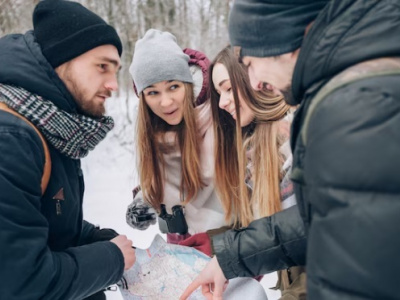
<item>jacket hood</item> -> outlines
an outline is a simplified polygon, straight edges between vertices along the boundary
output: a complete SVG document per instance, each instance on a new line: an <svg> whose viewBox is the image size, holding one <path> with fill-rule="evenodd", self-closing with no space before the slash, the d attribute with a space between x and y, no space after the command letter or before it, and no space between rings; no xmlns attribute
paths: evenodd
<svg viewBox="0 0 400 300"><path fill-rule="evenodd" d="M208 95L208 90L209 82L208 71L210 64L209 60L204 53L192 49L186 48L182 51L190 57L189 62L189 66L190 66L194 82L194 90L196 99L195 106L202 104L207 101Z"/></svg>
<svg viewBox="0 0 400 300"><path fill-rule="evenodd" d="M21 87L52 102L61 109L70 113L77 111L76 103L64 84L55 71L43 55L39 45L36 41L32 31L29 31L25 34L12 34L4 36L0 40L0 83Z"/></svg>
<svg viewBox="0 0 400 300"><path fill-rule="evenodd" d="M302 45L294 72L292 86L294 98L298 102L290 104L299 104L305 93L312 93L336 74L353 65L363 61L380 57L399 56L400 52L400 2L393 0L333 0L321 11L311 28Z"/></svg>

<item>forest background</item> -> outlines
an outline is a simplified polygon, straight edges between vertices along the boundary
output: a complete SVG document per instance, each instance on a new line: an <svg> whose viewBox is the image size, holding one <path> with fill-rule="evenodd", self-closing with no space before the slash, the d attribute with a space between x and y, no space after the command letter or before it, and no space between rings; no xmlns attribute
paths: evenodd
<svg viewBox="0 0 400 300"><path fill-rule="evenodd" d="M132 80L128 70L132 59L135 43L148 29L153 28L173 33L177 38L178 44L183 48L190 48L203 51L211 61L219 51L229 43L227 27L228 17L233 0L76 0L81 4L98 14L116 29L123 43L124 50L121 58L122 68L119 74L119 91L112 96L107 102L107 114L112 116L115 121L115 127L103 142L81 162L85 177L84 219L103 227L115 228L119 233L128 235L133 241L135 246L146 249L150 244L155 234L160 234L157 226L152 226L146 231L133 230L125 223L125 214L126 208L132 200L131 191L138 183L135 153L135 135L136 117L138 100L132 88ZM0 37L12 33L23 33L33 28L32 21L32 13L39 0L0 0ZM276 273L265 276L262 282L270 299L277 299L281 293L268 289L276 284ZM107 299L122 299L118 292L107 292Z"/></svg>

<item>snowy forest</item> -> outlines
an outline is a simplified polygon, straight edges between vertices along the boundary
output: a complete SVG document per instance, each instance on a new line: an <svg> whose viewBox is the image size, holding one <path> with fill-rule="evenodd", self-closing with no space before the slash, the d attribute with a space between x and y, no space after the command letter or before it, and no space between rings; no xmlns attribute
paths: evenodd
<svg viewBox="0 0 400 300"><path fill-rule="evenodd" d="M135 136L136 114L138 101L132 87L132 80L128 70L132 59L135 43L148 29L153 28L173 33L176 37L179 45L183 48L189 47L204 52L210 60L229 42L227 27L229 11L233 0L75 0L99 15L117 30L123 43L122 68L119 74L119 92L106 102L107 114L113 116L115 123L115 128L108 134L106 139L81 162L85 177L84 219L102 227L112 228L132 239L136 247L147 248L150 244L155 234L159 234L158 226L151 226L147 231L139 231L131 228L126 224L125 217L126 208L132 200L132 190L138 183L135 159ZM0 37L12 33L23 33L33 28L32 21L32 14L35 6L40 0L0 0ZM270 299L277 299L280 293L268 289L276 283L276 275L274 273L264 277L262 283ZM120 300L122 296L117 292L107 292L107 299Z"/></svg>
<svg viewBox="0 0 400 300"><path fill-rule="evenodd" d="M98 14L117 30L124 45L124 51L122 60L124 68L120 74L120 85L122 90L127 90L130 84L127 70L131 61L135 43L150 27L173 33L177 38L182 48L189 47L202 51L211 58L224 46L228 43L227 28L227 21L229 10L232 0L103 0L77 0L82 4ZM0 36L9 33L22 33L32 28L32 11L39 0L0 0Z"/></svg>

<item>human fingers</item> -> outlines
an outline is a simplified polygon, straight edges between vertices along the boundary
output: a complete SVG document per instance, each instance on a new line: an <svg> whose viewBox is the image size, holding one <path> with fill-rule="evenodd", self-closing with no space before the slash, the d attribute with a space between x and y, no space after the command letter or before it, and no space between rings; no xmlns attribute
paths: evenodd
<svg viewBox="0 0 400 300"><path fill-rule="evenodd" d="M124 270L127 270L132 267L136 259L135 252L133 248L132 247L133 242L124 235L120 235L111 240L111 242L115 243L121 251L124 258Z"/></svg>
<svg viewBox="0 0 400 300"><path fill-rule="evenodd" d="M213 289L212 294L213 292L213 296L212 300L222 300L223 298L223 293L226 287L226 280L218 278L214 283L213 285Z"/></svg>
<svg viewBox="0 0 400 300"><path fill-rule="evenodd" d="M223 288L223 291L224 293L227 288L229 283L229 281L226 281Z"/></svg>
<svg viewBox="0 0 400 300"><path fill-rule="evenodd" d="M204 295L207 300L211 300L213 299L212 288L211 289L210 284L203 284L202 287L202 291L203 297Z"/></svg>
<svg viewBox="0 0 400 300"><path fill-rule="evenodd" d="M136 254L134 248L130 247L130 249L129 247L125 256L125 268L123 269L127 270L131 268L134 264L136 260Z"/></svg>
<svg viewBox="0 0 400 300"><path fill-rule="evenodd" d="M184 300L188 298L198 287L202 285L200 275L196 277L192 283L188 286L187 287L183 293L180 298L180 300Z"/></svg>

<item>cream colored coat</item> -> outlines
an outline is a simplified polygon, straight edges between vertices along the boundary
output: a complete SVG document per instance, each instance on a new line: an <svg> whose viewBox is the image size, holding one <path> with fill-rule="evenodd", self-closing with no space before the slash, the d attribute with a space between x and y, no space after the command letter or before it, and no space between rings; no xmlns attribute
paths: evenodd
<svg viewBox="0 0 400 300"><path fill-rule="evenodd" d="M190 234L204 232L210 229L218 228L225 225L224 212L220 201L215 190L214 177L215 168L214 167L214 135L213 131L211 107L209 101L195 108L201 141L200 146L200 154L202 177L203 182L205 185L198 193L194 199L185 207L185 217L188 224ZM175 205L181 204L179 191L181 179L181 155L179 150L164 156L165 164L164 202L168 212L171 213L171 208ZM171 141L176 137L172 134L167 137Z"/></svg>

